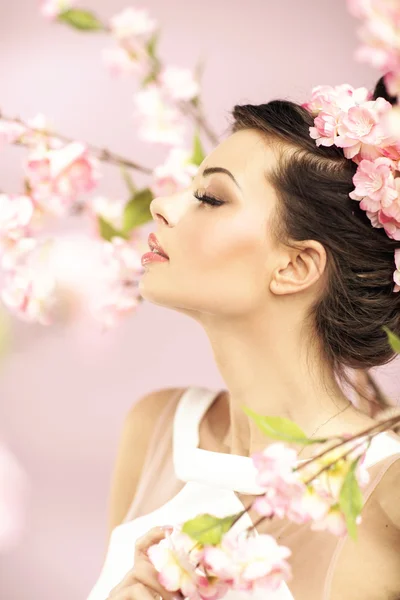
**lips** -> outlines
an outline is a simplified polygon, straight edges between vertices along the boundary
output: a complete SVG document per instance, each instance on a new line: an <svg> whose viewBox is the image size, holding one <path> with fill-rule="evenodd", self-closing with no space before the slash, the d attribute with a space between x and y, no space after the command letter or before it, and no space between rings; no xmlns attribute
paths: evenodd
<svg viewBox="0 0 400 600"><path fill-rule="evenodd" d="M153 252L153 249L166 258L170 258L169 257L160 244L157 239L154 233L150 233L148 237L148 244L150 248Z"/></svg>

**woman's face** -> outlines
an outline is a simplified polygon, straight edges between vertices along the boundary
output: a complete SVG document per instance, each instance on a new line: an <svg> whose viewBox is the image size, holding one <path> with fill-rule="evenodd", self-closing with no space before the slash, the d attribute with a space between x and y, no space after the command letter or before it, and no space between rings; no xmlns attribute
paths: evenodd
<svg viewBox="0 0 400 600"><path fill-rule="evenodd" d="M140 293L146 300L187 313L240 316L259 309L264 310L269 293L269 280L274 264L277 249L269 230L268 223L277 202L273 188L266 181L265 172L276 164L276 155L256 130L242 130L233 134L217 146L201 165L189 188L173 195L155 198L151 204L151 212L156 223L155 234L170 260L166 262L154 262L147 264L139 286ZM193 193L210 194L223 202L221 206L202 204ZM203 170L216 167L227 169L233 176L237 183L227 174L216 172L203 176Z"/></svg>

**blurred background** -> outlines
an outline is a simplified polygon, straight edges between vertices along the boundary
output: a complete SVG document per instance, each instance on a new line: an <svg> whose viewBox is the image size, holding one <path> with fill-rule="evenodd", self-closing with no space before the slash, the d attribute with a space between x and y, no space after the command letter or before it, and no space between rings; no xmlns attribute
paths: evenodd
<svg viewBox="0 0 400 600"><path fill-rule="evenodd" d="M26 474L29 490L26 521L19 542L0 554L0 598L6 600L71 600L85 598L99 575L105 553L108 498L110 479L122 422L129 408L145 393L162 387L200 385L218 389L225 386L214 364L208 341L201 328L184 316L144 302L121 324L105 333L94 321L81 319L48 327L25 323L2 310L8 340L0 364L0 434ZM146 8L162 27L158 51L164 62L192 69L201 57L205 61L202 94L207 119L222 139L233 104L265 102L278 97L305 102L313 85L346 83L372 88L379 74L354 60L357 22L347 12L344 0L278 0L248 0L245 4L226 1L148 0L131 6ZM164 160L166 149L138 139L131 117L136 78L112 79L99 57L108 42L106 34L83 34L45 20L33 0L0 3L0 108L5 114L28 119L41 112L51 121L56 131L104 147L153 168ZM0 190L12 190L20 183L22 150L14 145L2 149L0 168ZM396 402L400 396L398 363L376 370L377 380ZM130 5L120 0L88 0L79 7L89 9L105 19ZM106 164L101 185L102 193L117 196L126 192L118 170ZM65 231L79 231L80 223L73 219L64 223ZM137 182L146 185L146 176L134 175ZM143 227L144 233L152 231L152 223Z"/></svg>

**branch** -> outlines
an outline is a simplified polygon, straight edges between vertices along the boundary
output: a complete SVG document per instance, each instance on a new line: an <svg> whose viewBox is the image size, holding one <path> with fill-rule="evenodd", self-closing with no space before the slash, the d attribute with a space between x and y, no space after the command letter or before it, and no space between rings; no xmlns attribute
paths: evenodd
<svg viewBox="0 0 400 600"><path fill-rule="evenodd" d="M90 153L96 155L99 161L120 165L151 175L153 169L139 165L124 157L112 152L106 148L99 148L91 144L86 144L90 152ZM9 122L15 122L22 125L32 132L37 134L56 138L65 143L73 143L75 140L66 136L43 129L37 129L27 125L20 117L13 118L3 115L0 110L0 119ZM16 141L13 145L24 146L29 146L29 144L20 141Z"/></svg>

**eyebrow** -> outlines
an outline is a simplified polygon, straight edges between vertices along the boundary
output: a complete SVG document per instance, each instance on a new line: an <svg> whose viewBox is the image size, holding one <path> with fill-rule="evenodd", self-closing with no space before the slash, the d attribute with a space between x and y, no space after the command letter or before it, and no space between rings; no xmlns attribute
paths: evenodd
<svg viewBox="0 0 400 600"><path fill-rule="evenodd" d="M241 187L234 176L228 169L221 167L208 167L203 170L202 176L205 177L212 174L217 173L222 173L228 175L234 182L238 188L242 191Z"/></svg>

